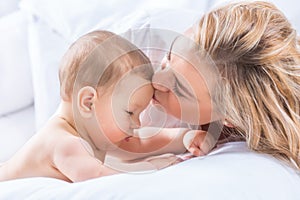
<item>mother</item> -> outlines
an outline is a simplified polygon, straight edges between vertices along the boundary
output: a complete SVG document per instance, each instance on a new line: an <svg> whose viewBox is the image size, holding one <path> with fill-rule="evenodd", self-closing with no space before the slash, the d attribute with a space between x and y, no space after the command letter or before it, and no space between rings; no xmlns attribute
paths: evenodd
<svg viewBox="0 0 300 200"><path fill-rule="evenodd" d="M240 2L224 6L205 14L200 20L198 24L187 32L186 36L190 38L196 43L197 47L190 45L188 51L190 56L182 56L182 39L177 38L173 43L169 54L163 63L162 68L153 78L154 86L156 90L154 98L168 113L192 124L204 124L218 121L225 125L223 130L231 135L240 135L245 139L250 149L262 153L266 153L286 161L295 168L300 169L300 79L299 75L300 59L300 52L296 32L283 14L271 3L261 2ZM207 54L212 62L203 62L208 60ZM194 59L196 54L200 59Z"/></svg>

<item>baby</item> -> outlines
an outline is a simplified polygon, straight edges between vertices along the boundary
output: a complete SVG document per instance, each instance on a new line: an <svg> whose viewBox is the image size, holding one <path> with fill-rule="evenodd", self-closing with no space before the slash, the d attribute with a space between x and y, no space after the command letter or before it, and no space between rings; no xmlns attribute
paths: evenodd
<svg viewBox="0 0 300 200"><path fill-rule="evenodd" d="M122 170L104 165L105 157L107 152L115 156L122 157L126 160L135 159L151 155L156 155L168 152L181 153L186 151L182 141L187 129L163 129L157 134L145 139L134 137L134 133L139 136L141 131L153 134L153 129L137 129L140 127L139 115L146 108L153 96L153 89L151 82L153 70L149 60L138 48L123 38L107 31L94 31L79 38L68 50L62 60L59 75L60 81L61 103L57 112L38 133L33 136L13 157L0 167L0 181L19 178L43 176L56 178L71 182L76 182L118 173ZM142 162L150 162L158 169L179 161L170 154L156 159L152 157ZM163 167L161 161L165 161Z"/></svg>

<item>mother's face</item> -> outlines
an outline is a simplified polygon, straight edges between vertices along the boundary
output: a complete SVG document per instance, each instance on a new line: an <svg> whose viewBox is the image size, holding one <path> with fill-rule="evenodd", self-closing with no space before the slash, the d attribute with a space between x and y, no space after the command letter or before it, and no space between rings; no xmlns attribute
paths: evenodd
<svg viewBox="0 0 300 200"><path fill-rule="evenodd" d="M215 120L216 117L213 110L211 99L211 86L213 82L211 79L211 74L208 70L208 64L200 62L202 60L197 59L197 52L192 50L193 48L187 44L187 39L176 39L171 46L170 51L162 62L161 67L155 74L153 77L153 85L155 89L154 99L154 103L159 104L164 108L166 112L185 122L192 124L205 124ZM184 48L182 47L186 44Z"/></svg>

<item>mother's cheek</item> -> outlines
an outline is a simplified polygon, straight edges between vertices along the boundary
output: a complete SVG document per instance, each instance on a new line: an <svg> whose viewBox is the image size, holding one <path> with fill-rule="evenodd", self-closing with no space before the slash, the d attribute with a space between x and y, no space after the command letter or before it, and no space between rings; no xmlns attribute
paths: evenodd
<svg viewBox="0 0 300 200"><path fill-rule="evenodd" d="M155 94L155 98L157 99L158 103L159 104L163 107L165 112L179 119L181 118L181 106L179 102L177 97L173 93L169 91L170 92L164 92L156 91Z"/></svg>

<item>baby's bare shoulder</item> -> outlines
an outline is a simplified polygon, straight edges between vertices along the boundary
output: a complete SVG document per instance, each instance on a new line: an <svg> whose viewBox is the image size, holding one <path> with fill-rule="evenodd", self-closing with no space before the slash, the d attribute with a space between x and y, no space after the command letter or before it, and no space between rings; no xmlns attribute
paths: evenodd
<svg viewBox="0 0 300 200"><path fill-rule="evenodd" d="M89 144L81 138L76 136L70 135L68 136L63 136L59 138L55 144L54 148L54 152L63 153L65 154L84 153L86 152L86 146Z"/></svg>
<svg viewBox="0 0 300 200"><path fill-rule="evenodd" d="M53 165L56 167L66 165L63 163L67 163L71 161L75 161L79 158L81 159L94 157L94 155L91 147L86 141L79 137L70 135L72 136L69 136L61 137L59 141L55 144L53 151L52 160Z"/></svg>
<svg viewBox="0 0 300 200"><path fill-rule="evenodd" d="M87 142L85 141L80 137L78 135L74 130L70 130L70 128L64 123L60 120L55 118L53 119L52 119L50 123L48 123L46 127L42 130L40 140L46 141L46 145L51 149L53 150L53 153L59 152L60 153L77 153L86 149L84 149L85 146L89 146Z"/></svg>
<svg viewBox="0 0 300 200"><path fill-rule="evenodd" d="M53 148L53 161L56 160L61 160L65 158L71 157L84 156L89 156L87 157L94 156L94 155L93 151L90 145L86 141L79 137L72 135L66 135L60 137Z"/></svg>

